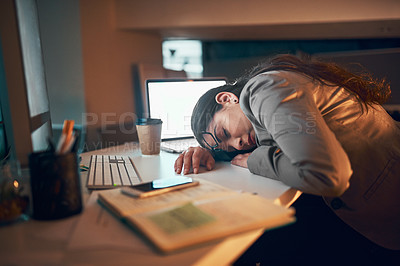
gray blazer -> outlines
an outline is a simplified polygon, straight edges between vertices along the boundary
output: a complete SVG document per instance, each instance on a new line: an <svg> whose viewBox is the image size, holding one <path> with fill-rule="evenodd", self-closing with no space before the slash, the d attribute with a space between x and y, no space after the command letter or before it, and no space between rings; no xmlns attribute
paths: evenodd
<svg viewBox="0 0 400 266"><path fill-rule="evenodd" d="M326 203L343 221L372 241L386 248L400 250L400 124L392 119L381 106L377 105L364 111L353 95L339 87L323 86L300 74L284 71L271 71L256 76L247 83L240 96L240 106L255 128L258 146L248 158L248 167L252 173L279 180L292 187L304 192L323 196Z"/></svg>

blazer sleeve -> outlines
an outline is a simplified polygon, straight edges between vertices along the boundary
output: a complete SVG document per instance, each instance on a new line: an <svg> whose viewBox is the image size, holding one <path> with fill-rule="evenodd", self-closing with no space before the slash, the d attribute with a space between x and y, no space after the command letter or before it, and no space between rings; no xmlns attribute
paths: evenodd
<svg viewBox="0 0 400 266"><path fill-rule="evenodd" d="M340 196L348 187L352 170L348 156L337 139L324 120L315 103L310 85L312 81L304 82L305 78L297 74L298 79L285 75L274 74L269 72L257 76L248 82L242 92L240 100L245 113L251 120L270 134L276 145L262 145L253 151L248 160L249 170L253 173L279 180L292 187L307 193L325 196Z"/></svg>

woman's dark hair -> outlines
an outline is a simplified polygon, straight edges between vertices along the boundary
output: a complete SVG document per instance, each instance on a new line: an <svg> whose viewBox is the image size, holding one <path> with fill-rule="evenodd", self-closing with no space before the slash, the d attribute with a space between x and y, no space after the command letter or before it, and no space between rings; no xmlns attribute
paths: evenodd
<svg viewBox="0 0 400 266"><path fill-rule="evenodd" d="M242 90L247 82L252 78L261 73L269 71L280 70L296 72L310 77L314 80L324 85L331 86L339 86L344 88L355 96L363 109L368 110L368 106L376 104L381 104L387 101L391 93L389 84L384 80L378 80L373 78L370 73L366 72L359 74L353 73L335 64L313 60L309 57L300 58L293 55L278 55L258 65L249 71L232 83L209 90L199 99L193 110L191 121L191 127L198 142L205 148L202 137L202 132L206 130L215 113L221 109L222 105L218 104L215 100L216 95L220 92L225 91L232 92L239 98Z"/></svg>

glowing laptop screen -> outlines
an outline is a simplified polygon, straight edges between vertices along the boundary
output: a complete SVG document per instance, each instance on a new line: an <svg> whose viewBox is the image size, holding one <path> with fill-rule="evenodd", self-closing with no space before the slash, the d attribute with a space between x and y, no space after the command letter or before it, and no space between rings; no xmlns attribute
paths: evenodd
<svg viewBox="0 0 400 266"><path fill-rule="evenodd" d="M190 122L193 109L199 98L207 91L212 88L218 87L226 84L226 80L222 77L217 79L205 79L177 80L169 79L147 80L146 83L148 104L150 117L155 118L161 118L163 122L162 129L162 134L161 138L164 140L174 138L188 137L193 136L191 129Z"/></svg>

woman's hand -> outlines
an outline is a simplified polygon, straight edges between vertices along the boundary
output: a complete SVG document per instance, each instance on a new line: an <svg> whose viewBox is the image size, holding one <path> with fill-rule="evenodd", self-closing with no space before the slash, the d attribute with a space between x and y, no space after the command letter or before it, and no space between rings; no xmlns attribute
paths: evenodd
<svg viewBox="0 0 400 266"><path fill-rule="evenodd" d="M196 174L198 173L200 165L205 166L208 170L212 170L215 164L215 160L211 154L207 149L200 147L191 147L179 155L179 156L175 162L174 167L176 173L179 174L183 171L183 174L188 174L193 167L193 173Z"/></svg>
<svg viewBox="0 0 400 266"><path fill-rule="evenodd" d="M246 153L244 154L240 154L236 156L232 159L231 164L239 166L246 168L248 168L247 162L248 158L249 157L251 153Z"/></svg>

